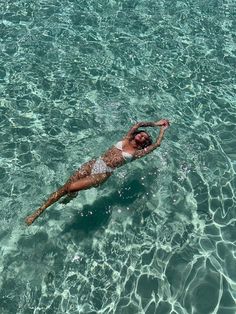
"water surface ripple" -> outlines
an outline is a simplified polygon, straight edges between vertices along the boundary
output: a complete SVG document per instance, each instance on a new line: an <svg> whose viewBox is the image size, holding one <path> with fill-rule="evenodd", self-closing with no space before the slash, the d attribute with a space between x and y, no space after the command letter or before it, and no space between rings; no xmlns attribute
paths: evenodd
<svg viewBox="0 0 236 314"><path fill-rule="evenodd" d="M0 169L1 187L0 270L0 313L5 314L100 314L168 314L234 314L236 310L236 201L235 196L236 172L236 76L236 5L234 0L160 0L88 0L6 0L0 2L0 127L1 137ZM161 148L145 158L118 169L112 178L99 188L85 191L67 205L57 204L52 207L29 228L24 225L24 217L37 208L48 195L60 186L79 165L101 153L120 138L132 124L138 121L156 120L163 117L169 118L172 123Z"/></svg>

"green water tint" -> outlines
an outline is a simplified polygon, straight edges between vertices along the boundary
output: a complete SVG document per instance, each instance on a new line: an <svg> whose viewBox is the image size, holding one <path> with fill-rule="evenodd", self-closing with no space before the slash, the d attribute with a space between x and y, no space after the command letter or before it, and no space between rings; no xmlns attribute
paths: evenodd
<svg viewBox="0 0 236 314"><path fill-rule="evenodd" d="M235 201L236 139L235 64L236 7L234 1L90 1L6 1L1 3L0 44L0 92L1 158L0 162L1 196L0 267L1 271L0 312L4 314L95 313L138 314L198 313L234 314L236 310L235 231ZM28 229L24 223L24 218L38 207L49 194L56 189L83 163L100 154L122 137L134 122L160 119L169 118L172 122L161 148L145 158L122 167L100 188L84 191L67 205L57 204L51 207Z"/></svg>

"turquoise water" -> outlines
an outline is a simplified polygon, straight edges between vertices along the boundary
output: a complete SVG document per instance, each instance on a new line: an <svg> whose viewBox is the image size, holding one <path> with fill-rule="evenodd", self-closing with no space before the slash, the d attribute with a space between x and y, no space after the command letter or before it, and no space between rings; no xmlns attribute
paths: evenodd
<svg viewBox="0 0 236 314"><path fill-rule="evenodd" d="M22 0L2 0L0 4L0 121L1 131L0 176L1 180L0 277L0 314L64 314L91 313L142 314L190 314L234 314L236 310L236 202L235 198L236 144L236 3L232 0L145 1L137 0L109 1L43 0L36 1ZM58 204L51 207L29 228L24 224L24 218L40 206L47 196L61 185L83 163L100 154L121 138L132 124L138 121L151 121L168 117L172 123L161 148L145 158L122 167L101 187L81 192L78 197L66 205Z"/></svg>

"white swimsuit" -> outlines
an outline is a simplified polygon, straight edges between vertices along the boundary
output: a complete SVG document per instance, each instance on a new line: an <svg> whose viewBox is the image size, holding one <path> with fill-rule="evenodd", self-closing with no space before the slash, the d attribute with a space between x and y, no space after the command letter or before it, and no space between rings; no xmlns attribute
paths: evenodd
<svg viewBox="0 0 236 314"><path fill-rule="evenodd" d="M134 156L130 153L124 151L123 148L123 141L119 141L118 143L114 145L117 149L119 149L122 153L123 158L127 161L131 161L131 160L133 157Z"/></svg>
<svg viewBox="0 0 236 314"><path fill-rule="evenodd" d="M92 168L91 173L93 175L107 173L111 173L115 170L114 169L106 165L106 163L100 158L98 158L95 162ZM116 148L120 150L125 161L131 161L131 160L133 157L133 155L127 152L123 151L123 143L124 142L120 141L115 145L114 145Z"/></svg>
<svg viewBox="0 0 236 314"><path fill-rule="evenodd" d="M106 165L106 163L100 158L96 160L92 168L91 173L92 175L96 174L111 173L115 170L114 169Z"/></svg>

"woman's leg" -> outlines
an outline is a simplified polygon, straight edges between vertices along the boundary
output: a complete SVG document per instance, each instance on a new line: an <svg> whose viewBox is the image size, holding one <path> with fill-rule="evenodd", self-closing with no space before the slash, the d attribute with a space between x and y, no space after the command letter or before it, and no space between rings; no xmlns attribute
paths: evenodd
<svg viewBox="0 0 236 314"><path fill-rule="evenodd" d="M53 204L60 199L60 198L68 193L66 188L67 187L63 186L55 192L51 194L45 203L32 214L25 219L26 223L29 225L31 225L34 221L35 219L39 217L44 210L48 207Z"/></svg>
<svg viewBox="0 0 236 314"><path fill-rule="evenodd" d="M90 176L91 172L91 170L96 160L92 160L84 164L67 180L66 184L71 184L69 183L75 182L83 178ZM78 192L71 192L69 190L65 197L60 200L61 205L62 204L66 204L68 203L78 195Z"/></svg>
<svg viewBox="0 0 236 314"><path fill-rule="evenodd" d="M66 184L65 184L55 192L51 194L44 204L35 212L31 215L26 218L26 223L29 225L33 223L34 221L44 210L64 196L67 195L71 196L71 192L67 190L68 185L90 175L92 167L96 160L92 160L84 164L67 180ZM72 195L73 197L73 192Z"/></svg>
<svg viewBox="0 0 236 314"><path fill-rule="evenodd" d="M68 193L72 193L91 188L92 187L96 187L100 185L104 182L110 177L111 173L103 173L101 174L97 174L91 175L73 182L69 183L67 187Z"/></svg>
<svg viewBox="0 0 236 314"><path fill-rule="evenodd" d="M103 173L105 174L101 174L89 175L87 176L77 180L78 181L71 180L69 179L65 185L60 188L60 189L53 193L51 195L44 204L31 215L26 218L26 222L29 226L30 225L34 222L34 220L38 218L44 210L57 201L63 196L69 193L72 193L77 192L81 190L88 189L91 187L95 187L101 184L107 180L110 177L111 173Z"/></svg>

